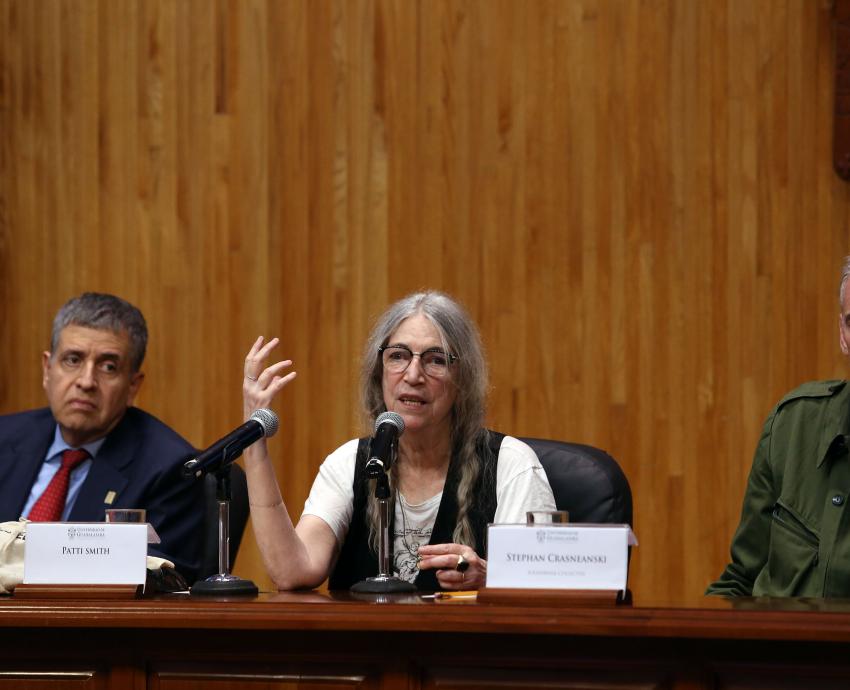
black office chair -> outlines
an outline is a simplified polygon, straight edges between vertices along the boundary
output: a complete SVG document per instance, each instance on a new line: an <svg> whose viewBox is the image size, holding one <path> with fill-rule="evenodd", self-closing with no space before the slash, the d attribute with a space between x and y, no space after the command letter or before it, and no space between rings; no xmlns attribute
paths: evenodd
<svg viewBox="0 0 850 690"><path fill-rule="evenodd" d="M604 451L587 445L535 438L520 438L534 450L545 470L554 495L557 509L568 511L570 523L607 523L632 525L633 511L631 490L626 476L616 461Z"/></svg>
<svg viewBox="0 0 850 690"><path fill-rule="evenodd" d="M202 548L202 558L199 580L219 573L219 536L218 532L219 512L216 490L216 478L213 472L204 476L204 542ZM238 464L231 464L231 500L229 508L229 528L230 544L229 553L230 567L234 565L243 534L250 512L248 497L247 481L244 470Z"/></svg>

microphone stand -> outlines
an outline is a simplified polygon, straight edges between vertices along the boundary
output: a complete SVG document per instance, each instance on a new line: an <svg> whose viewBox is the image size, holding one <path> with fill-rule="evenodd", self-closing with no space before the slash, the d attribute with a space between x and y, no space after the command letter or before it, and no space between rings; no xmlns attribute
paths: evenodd
<svg viewBox="0 0 850 690"><path fill-rule="evenodd" d="M391 574L389 531L389 503L390 491L388 477L383 467L376 477L375 496L378 502L379 512L379 531L378 572L377 576L367 578L351 586L350 591L357 593L375 594L398 593L408 593L416 591L415 585ZM391 451L395 455L395 446Z"/></svg>
<svg viewBox="0 0 850 690"><path fill-rule="evenodd" d="M229 512L232 495L231 482L231 463L226 463L221 469L215 472L217 503L218 501L219 573L198 581L190 589L191 595L202 595L225 596L242 595L257 596L258 588L252 581L230 574L229 551L230 545L229 522Z"/></svg>

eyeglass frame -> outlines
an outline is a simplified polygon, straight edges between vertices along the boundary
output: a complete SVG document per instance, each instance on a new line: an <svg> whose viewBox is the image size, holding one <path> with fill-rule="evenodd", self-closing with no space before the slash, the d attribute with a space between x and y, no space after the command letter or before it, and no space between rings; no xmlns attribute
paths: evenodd
<svg viewBox="0 0 850 690"><path fill-rule="evenodd" d="M432 352L441 354L448 358L448 362L446 368L448 374L448 368L453 364L458 361L459 357L444 350L438 347L429 348L421 352L414 352L409 346L402 344L388 344L378 348L377 352L384 368L387 368L382 359L383 352L388 349L400 349L405 350L412 356L406 367L394 373L402 373L406 372L412 362L414 357L418 356L420 359L420 363L423 373L433 377L434 375L429 373L425 370L425 366L421 364L422 356Z"/></svg>

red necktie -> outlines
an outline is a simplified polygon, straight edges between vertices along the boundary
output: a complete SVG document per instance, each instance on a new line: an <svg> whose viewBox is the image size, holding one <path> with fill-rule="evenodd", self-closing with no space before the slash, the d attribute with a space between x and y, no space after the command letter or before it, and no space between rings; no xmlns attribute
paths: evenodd
<svg viewBox="0 0 850 690"><path fill-rule="evenodd" d="M29 521L60 521L67 497L70 474L72 470L89 457L89 453L84 449L75 450L69 449L62 452L61 467L53 477L45 490L32 507L28 516Z"/></svg>

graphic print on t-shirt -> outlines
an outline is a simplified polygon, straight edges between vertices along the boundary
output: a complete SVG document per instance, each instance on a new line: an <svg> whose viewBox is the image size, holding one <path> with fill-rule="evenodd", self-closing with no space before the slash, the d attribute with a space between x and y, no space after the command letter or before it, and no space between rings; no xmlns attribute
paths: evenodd
<svg viewBox="0 0 850 690"><path fill-rule="evenodd" d="M395 503L395 519L393 539L393 567L399 578L412 583L418 575L418 550L421 545L429 543L439 508L442 492L420 504L414 505L407 503L402 495L398 494L398 499Z"/></svg>
<svg viewBox="0 0 850 690"><path fill-rule="evenodd" d="M393 557L394 567L400 578L409 582L413 582L418 574L418 550L420 545L429 543L433 528L411 529L405 530L396 529L394 536L394 553Z"/></svg>

